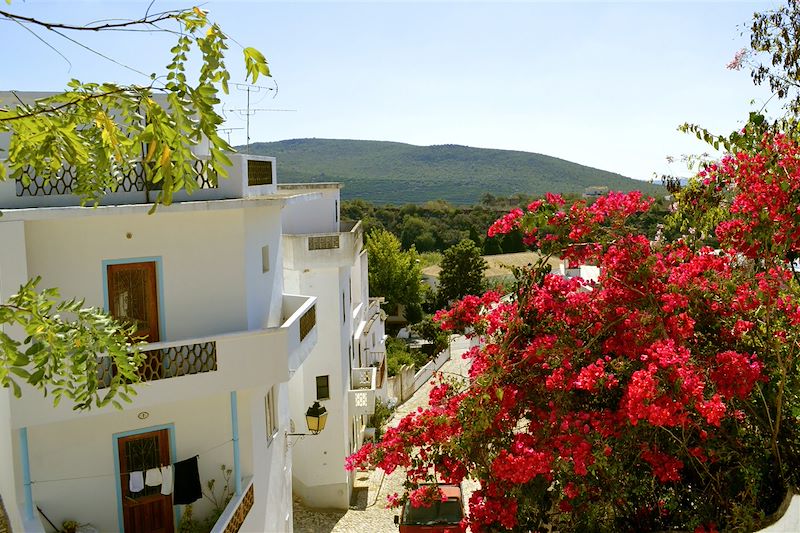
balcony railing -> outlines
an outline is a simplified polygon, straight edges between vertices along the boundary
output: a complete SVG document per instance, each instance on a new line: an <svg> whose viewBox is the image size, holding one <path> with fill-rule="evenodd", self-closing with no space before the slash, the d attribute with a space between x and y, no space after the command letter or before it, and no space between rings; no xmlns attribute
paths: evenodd
<svg viewBox="0 0 800 533"><path fill-rule="evenodd" d="M375 414L375 398L377 369L374 367L362 367L351 369L351 388L348 395L349 413L352 416Z"/></svg>
<svg viewBox="0 0 800 533"><path fill-rule="evenodd" d="M252 477L239 497L231 499L217 522L211 530L211 533L236 533L241 530L245 520L254 504L254 490Z"/></svg>
<svg viewBox="0 0 800 533"><path fill-rule="evenodd" d="M166 347L142 351L146 358L138 370L141 381L152 381L194 374L217 371L217 352L215 340L196 344L163 343ZM115 372L110 359L106 357L98 357L97 377L101 388L108 387Z"/></svg>
<svg viewBox="0 0 800 533"><path fill-rule="evenodd" d="M256 329L217 333L209 336L146 344L140 347L147 360L140 372L142 384L136 384L137 393L130 404L124 404L123 409L139 409L148 406L188 400L253 387L269 387L287 380L304 362L317 343L317 327L313 318L316 298L310 296L282 294L281 322L274 326ZM12 425L16 428L77 418L83 415L73 410L64 401L54 409L51 399L27 391L13 402ZM113 360L102 355L97 368L100 385L108 385L113 375ZM301 341L300 322L305 315L306 329L305 338ZM109 406L95 412L114 408Z"/></svg>
<svg viewBox="0 0 800 533"><path fill-rule="evenodd" d="M181 175L188 183L195 179L197 185L190 194L184 189L176 191L172 199L174 205L178 206L182 203L231 199L246 199L253 198L282 200L277 194L275 174L275 159L256 155L230 154L231 165L227 167L228 179L219 179L205 155L197 154L190 167ZM45 175L39 175L29 166L23 172L19 179L0 181L0 202L4 207L4 212L16 209L78 207L82 205L78 185L84 181L85 176L79 175L74 167L64 167ZM146 163L133 162L125 168L121 168L110 177L114 180L113 192L110 187L98 201L101 206L134 205L151 203L161 186L146 181ZM273 175L271 181L268 176L270 168Z"/></svg>
<svg viewBox="0 0 800 533"><path fill-rule="evenodd" d="M368 354L368 364L373 367L377 368L376 385L378 389L382 388L386 372L386 361L385 352L370 351Z"/></svg>
<svg viewBox="0 0 800 533"><path fill-rule="evenodd" d="M23 168L23 176L16 179L16 193L17 197L30 196L44 196L73 194L78 177L74 168L70 167L62 167L52 176L42 176L36 175L34 170L30 166ZM117 187L116 192L143 192L148 189L148 184L145 179L145 168L140 161L121 172L117 180ZM199 189L214 189L218 187L218 176L206 159L196 159L192 165ZM149 184L150 189L158 189L157 184Z"/></svg>
<svg viewBox="0 0 800 533"><path fill-rule="evenodd" d="M0 533L10 533L11 531L10 522L5 508L1 496L0 499Z"/></svg>
<svg viewBox="0 0 800 533"><path fill-rule="evenodd" d="M339 235L326 235L322 236L308 236L308 251L330 249L338 249L340 246L340 242Z"/></svg>
<svg viewBox="0 0 800 533"><path fill-rule="evenodd" d="M300 319L300 329L299 333L300 337L300 341L303 341L313 328L316 324L316 320L315 305L308 308Z"/></svg>
<svg viewBox="0 0 800 533"><path fill-rule="evenodd" d="M308 355L316 342L316 298L293 295L284 295L282 313L284 324L281 328L286 329L288 348L290 355L288 363L290 372L297 370Z"/></svg>
<svg viewBox="0 0 800 533"><path fill-rule="evenodd" d="M309 264L315 265L321 263L327 265L339 264L340 266L352 265L355 259L362 248L363 230L360 222L355 223L339 223L339 232L301 233L287 233L283 235L284 247L284 264L292 268L308 268Z"/></svg>
<svg viewBox="0 0 800 533"><path fill-rule="evenodd" d="M205 339L199 342L190 343L179 341L147 344L142 352L146 357L138 370L141 382L148 382L183 376L217 371L217 341ZM296 344L302 343L316 325L316 307L313 302L308 304L306 298L286 295L284 299L290 313L284 319L285 325L299 322ZM108 357L98 356L97 376L101 388L108 388L115 373L112 362ZM298 309L292 308L292 303L307 305ZM298 321L294 315L299 311L302 313Z"/></svg>

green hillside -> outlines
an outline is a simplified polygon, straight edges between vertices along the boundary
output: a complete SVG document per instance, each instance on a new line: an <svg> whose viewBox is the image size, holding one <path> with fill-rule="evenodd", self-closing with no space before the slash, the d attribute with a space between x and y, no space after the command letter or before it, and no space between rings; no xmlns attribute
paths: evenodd
<svg viewBox="0 0 800 533"><path fill-rule="evenodd" d="M421 203L429 200L442 199L455 204L473 204L486 192L498 196L508 196L518 193L540 195L546 192L582 193L586 187L605 186L612 190L642 190L651 194L658 193L662 188L612 173L541 154L517 151L475 148L457 145L418 146L394 142L320 139L296 139L276 142L251 144L250 153L278 157L278 183L333 181L345 183L342 199L363 199L376 203Z"/></svg>

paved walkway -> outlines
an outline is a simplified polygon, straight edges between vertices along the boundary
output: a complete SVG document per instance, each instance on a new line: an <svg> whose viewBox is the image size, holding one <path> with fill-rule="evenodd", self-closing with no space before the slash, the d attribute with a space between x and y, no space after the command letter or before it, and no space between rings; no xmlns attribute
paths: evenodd
<svg viewBox="0 0 800 533"><path fill-rule="evenodd" d="M298 533L398 533L393 518L398 510L385 508L387 495L397 492L402 494L405 475L403 469L398 469L390 475L384 475L383 471L377 469L371 473L363 472L356 472L355 487L365 487L359 495L361 499L357 509L321 512L304 508L296 499L294 505L294 531ZM451 345L451 359L442 366L440 370L466 376L468 363L461 356L469 347L469 342L465 337L455 337ZM395 427L404 416L420 407L427 406L430 384L426 383L407 401L398 407L387 425ZM464 487L465 502L471 491L465 482Z"/></svg>

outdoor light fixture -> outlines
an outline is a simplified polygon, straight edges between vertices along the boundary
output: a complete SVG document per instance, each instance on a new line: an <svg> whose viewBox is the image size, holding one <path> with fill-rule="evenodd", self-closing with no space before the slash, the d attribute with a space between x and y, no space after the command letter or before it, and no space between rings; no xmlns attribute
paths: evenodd
<svg viewBox="0 0 800 533"><path fill-rule="evenodd" d="M318 435L325 427L328 414L326 408L317 401L306 411L305 417L309 433L287 433L287 436L299 436Z"/></svg>

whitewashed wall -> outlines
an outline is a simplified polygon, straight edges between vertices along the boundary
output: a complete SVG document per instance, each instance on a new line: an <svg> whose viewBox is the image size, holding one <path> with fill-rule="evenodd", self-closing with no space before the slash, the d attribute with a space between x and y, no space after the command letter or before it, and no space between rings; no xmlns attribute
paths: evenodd
<svg viewBox="0 0 800 533"><path fill-rule="evenodd" d="M323 193L321 198L307 201L291 206L284 210L283 221L283 232L287 234L305 234L334 233L339 231L339 184L309 184L308 188L302 184L294 185L282 184L278 188L285 192L297 193L302 192L308 192Z"/></svg>
<svg viewBox="0 0 800 533"><path fill-rule="evenodd" d="M244 214L242 210L219 211L180 213L160 212L153 216L137 215L90 217L35 221L26 223L26 243L29 274L43 276L42 285L59 287L63 296L78 295L86 298L87 305L103 306L103 261L155 257L160 257L163 271L163 311L164 340L176 340L248 329L248 322L259 322L267 309L258 308L270 300L269 290L281 284L274 269L256 280L254 274L246 276L245 253ZM253 286L261 286L265 291L251 300L245 292L246 280ZM255 239L249 244L248 255L259 254L258 266L260 271L260 244ZM277 252L279 245L278 233L273 233L267 240ZM260 212L260 217L268 217L268 213Z"/></svg>
<svg viewBox="0 0 800 533"><path fill-rule="evenodd" d="M203 399L148 408L147 420L139 420L137 411L126 411L71 421L27 428L34 502L57 524L69 518L81 523L90 522L101 531L115 531L119 529L113 442L113 434L174 423L176 461L199 455L200 476L203 484L212 477L217 478L217 484L221 484L220 465L233 466L229 395L219 395ZM252 443L249 417L240 416L240 445L243 473L252 472ZM201 500L194 505L195 511L200 516L208 510L208 502Z"/></svg>
<svg viewBox="0 0 800 533"><path fill-rule="evenodd" d="M349 475L344 469L344 459L348 453L349 436L352 431L346 409L349 384L349 351L351 326L349 284L350 268L345 267L311 268L307 273L289 269L285 273L285 290L317 296L317 314L318 342L301 369L290 381L292 402L291 415L298 433L306 432L305 411L316 399L316 376L328 375L331 399L319 402L328 410L327 428L319 435L292 439L294 489L310 506L319 507L346 508L349 504ZM342 294L346 297L343 322Z"/></svg>
<svg viewBox="0 0 800 533"><path fill-rule="evenodd" d="M282 243L280 226L281 214L279 205L267 208L249 209L244 210L244 232L245 246L244 265L246 286L245 291L248 321L248 329L279 326L282 321L281 312L281 295L283 291L283 278L281 265ZM262 249L266 246L268 256L266 265L262 262ZM263 266L267 267L267 272L263 271Z"/></svg>

